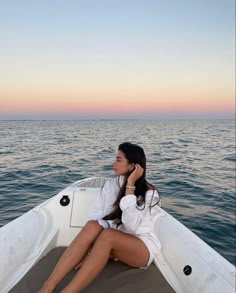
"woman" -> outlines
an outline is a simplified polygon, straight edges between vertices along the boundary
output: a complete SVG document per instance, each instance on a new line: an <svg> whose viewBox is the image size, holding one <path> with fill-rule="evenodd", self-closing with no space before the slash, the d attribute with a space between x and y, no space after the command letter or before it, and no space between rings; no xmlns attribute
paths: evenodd
<svg viewBox="0 0 236 293"><path fill-rule="evenodd" d="M121 144L120 143L113 167L114 172L117 177L107 181L96 201L89 217L90 219L66 250L54 269L50 276L39 293L46 293L53 292L57 285L66 275L70 271L74 268L80 268L75 276L72 280L62 291L62 293L68 293L79 292L84 288L99 274L106 264L110 257L118 260L132 267L138 267L146 269L153 260L154 256L160 249L160 243L153 232L153 227L152 216L150 211L152 206L158 203L159 197L157 190L145 180L146 170L146 158L143 150L140 146L126 142Z"/></svg>

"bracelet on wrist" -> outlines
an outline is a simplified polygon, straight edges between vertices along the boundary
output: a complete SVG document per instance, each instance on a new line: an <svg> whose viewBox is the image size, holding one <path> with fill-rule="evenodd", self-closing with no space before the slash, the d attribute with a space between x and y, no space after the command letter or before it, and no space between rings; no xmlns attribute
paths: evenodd
<svg viewBox="0 0 236 293"><path fill-rule="evenodd" d="M131 189L135 190L135 186L127 185L126 186L127 189Z"/></svg>

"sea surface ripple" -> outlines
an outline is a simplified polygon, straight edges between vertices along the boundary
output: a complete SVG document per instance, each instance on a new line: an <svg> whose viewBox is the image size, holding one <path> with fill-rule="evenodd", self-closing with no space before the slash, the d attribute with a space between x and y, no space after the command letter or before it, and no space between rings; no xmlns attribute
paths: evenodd
<svg viewBox="0 0 236 293"><path fill-rule="evenodd" d="M0 225L1 227L43 201L51 197L70 184L77 180L93 176L113 176L112 165L118 145L122 142L127 141L139 144L144 148L147 156L147 179L157 187L161 195L163 208L189 228L207 243L232 263L236 265L235 252L235 162L235 122L231 120L206 120L160 121L130 120L92 120L90 121L0 121Z"/></svg>

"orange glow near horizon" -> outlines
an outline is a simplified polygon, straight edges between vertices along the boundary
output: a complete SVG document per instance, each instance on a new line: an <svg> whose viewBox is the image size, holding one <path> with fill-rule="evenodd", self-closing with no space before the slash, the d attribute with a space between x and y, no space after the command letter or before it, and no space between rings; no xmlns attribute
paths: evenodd
<svg viewBox="0 0 236 293"><path fill-rule="evenodd" d="M118 71L109 75L106 71L96 72L92 74L70 74L63 71L52 77L50 71L43 74L42 71L27 73L28 78L17 75L13 83L9 77L5 85L0 87L0 115L39 114L53 114L101 115L105 114L118 115L136 115L149 114L153 115L157 114L206 114L223 113L233 115L235 107L235 83L232 79L233 74L220 81L218 76L211 75L212 81L204 78L198 73L194 72L191 77L186 74L182 75L178 75L177 71L170 76L166 73L158 76L153 76L148 73L136 73L133 68L124 73Z"/></svg>
<svg viewBox="0 0 236 293"><path fill-rule="evenodd" d="M233 113L235 105L233 94L230 98L226 98L225 91L211 92L201 92L179 91L176 93L162 89L154 91L132 91L127 89L113 91L90 93L85 91L74 93L59 91L56 93L47 93L42 90L36 92L23 90L19 92L17 98L15 98L16 93L0 93L6 98L0 100L0 115L11 113L17 114L21 113L76 114L137 114L142 115L142 113L147 114L184 113L209 113L216 112Z"/></svg>

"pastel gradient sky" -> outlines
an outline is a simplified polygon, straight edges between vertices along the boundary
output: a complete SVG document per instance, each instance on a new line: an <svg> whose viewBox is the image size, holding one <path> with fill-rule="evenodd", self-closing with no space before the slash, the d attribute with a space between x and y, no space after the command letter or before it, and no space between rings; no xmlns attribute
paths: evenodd
<svg viewBox="0 0 236 293"><path fill-rule="evenodd" d="M162 118L209 117L232 118L235 113L235 0L93 0L46 0L37 1L27 0L2 0L0 4L0 119L70 119L93 118Z"/></svg>

